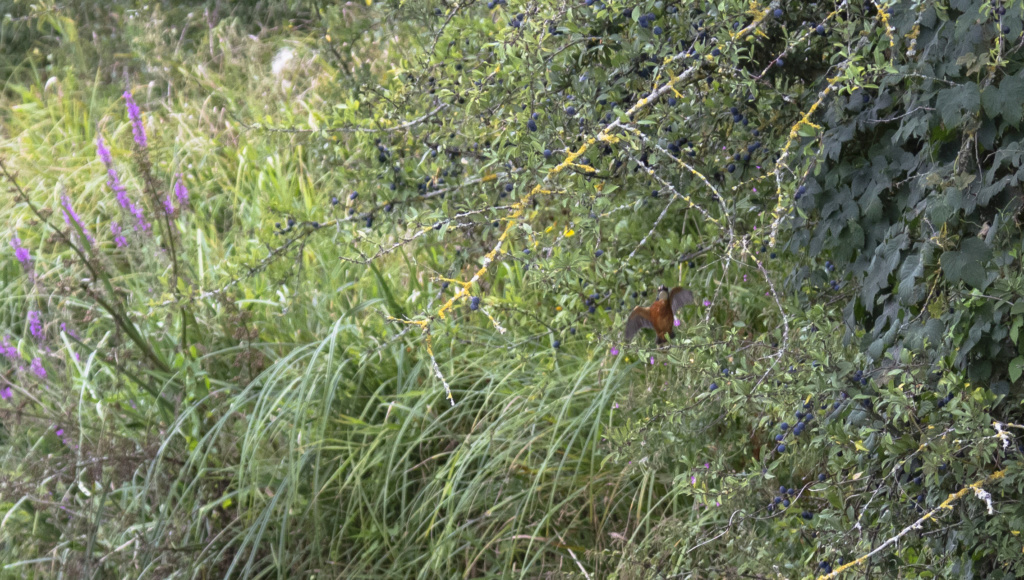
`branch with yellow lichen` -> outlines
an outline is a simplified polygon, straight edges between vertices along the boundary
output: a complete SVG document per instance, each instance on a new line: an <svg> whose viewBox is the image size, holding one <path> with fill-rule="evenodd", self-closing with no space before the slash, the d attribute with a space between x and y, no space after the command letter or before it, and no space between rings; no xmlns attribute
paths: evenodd
<svg viewBox="0 0 1024 580"><path fill-rule="evenodd" d="M1000 470L972 484L957 492L952 494L934 509L926 513L915 522L881 544L869 553L841 566L828 574L819 576L817 580L830 580L837 578L839 574L863 563L873 556L895 543L912 530L919 529L923 523L934 518L942 510L951 510L953 503L972 492L986 502L991 513L990 495L983 490L982 486L1002 478L1006 475L1005 470Z"/></svg>

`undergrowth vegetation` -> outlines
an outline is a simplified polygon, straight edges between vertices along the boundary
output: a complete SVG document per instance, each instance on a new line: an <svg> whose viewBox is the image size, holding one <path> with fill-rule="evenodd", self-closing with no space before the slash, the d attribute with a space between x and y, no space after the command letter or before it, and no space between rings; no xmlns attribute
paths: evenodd
<svg viewBox="0 0 1024 580"><path fill-rule="evenodd" d="M705 2L594 0L153 2L8 2L0 29L0 239L0 577L7 578L652 578L1017 577L1024 575L1024 292L1021 170L1024 108L1023 6L1019 1ZM664 345L645 334L624 343L623 326L635 307L651 305L661 286L690 288L696 300L673 312L673 337Z"/></svg>

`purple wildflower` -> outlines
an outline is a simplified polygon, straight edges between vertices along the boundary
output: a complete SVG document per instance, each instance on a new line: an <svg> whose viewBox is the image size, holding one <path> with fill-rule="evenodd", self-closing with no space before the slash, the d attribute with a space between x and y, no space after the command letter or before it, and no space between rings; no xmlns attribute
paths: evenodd
<svg viewBox="0 0 1024 580"><path fill-rule="evenodd" d="M130 206L129 210L136 219L135 229L138 231L146 232L150 230L151 224L147 222L142 212L141 207L133 203Z"/></svg>
<svg viewBox="0 0 1024 580"><path fill-rule="evenodd" d="M136 219L135 230L145 232L149 230L151 226L146 220L140 207L133 202L128 196L127 190L120 180L116 169L113 164L112 156L109 150L106 146L101 136L98 136L96 142L98 155L106 166L108 175L107 184L114 193L119 204L124 210L132 214Z"/></svg>
<svg viewBox="0 0 1024 580"><path fill-rule="evenodd" d="M706 299L704 300L703 301L703 306L705 307L709 307L712 305L710 301Z"/></svg>
<svg viewBox="0 0 1024 580"><path fill-rule="evenodd" d="M33 337L40 339L43 337L43 326L41 320L41 314L39 311L29 310L27 317L30 327L30 331Z"/></svg>
<svg viewBox="0 0 1024 580"><path fill-rule="evenodd" d="M173 203L172 197L168 194L163 202L164 208L165 213L170 216L174 216L175 210Z"/></svg>
<svg viewBox="0 0 1024 580"><path fill-rule="evenodd" d="M182 179L182 175L178 173L176 182L174 186L174 193L178 202L179 208L183 210L189 205L189 193Z"/></svg>
<svg viewBox="0 0 1024 580"><path fill-rule="evenodd" d="M12 398L12 392L10 386L4 386L0 391L0 400L4 400Z"/></svg>
<svg viewBox="0 0 1024 580"><path fill-rule="evenodd" d="M22 243L19 237L16 235L11 239L10 243L15 252L15 257L26 269L30 264L31 257L28 249L22 246Z"/></svg>
<svg viewBox="0 0 1024 580"><path fill-rule="evenodd" d="M674 326L677 327L681 325L681 321L677 318L674 318Z"/></svg>
<svg viewBox="0 0 1024 580"><path fill-rule="evenodd" d="M13 361L21 360L18 350L10 343L9 336L5 336L0 344L0 354Z"/></svg>
<svg viewBox="0 0 1024 580"><path fill-rule="evenodd" d="M141 113L130 91L125 91L123 95L125 99L127 109L132 125L134 139L137 145L141 148L147 148L147 139L141 117Z"/></svg>
<svg viewBox="0 0 1024 580"><path fill-rule="evenodd" d="M65 431L61 428L57 427L55 431L55 433L58 437L63 436L64 432Z"/></svg>
<svg viewBox="0 0 1024 580"><path fill-rule="evenodd" d="M127 246L127 242L126 238L122 234L122 230L120 226L117 221L112 221L110 225L111 232L114 236L115 245L119 248Z"/></svg>
<svg viewBox="0 0 1024 580"><path fill-rule="evenodd" d="M619 355L620 352L618 348L613 346L612 348L611 346L610 352L611 356L615 356Z"/></svg>
<svg viewBox="0 0 1024 580"><path fill-rule="evenodd" d="M113 162L112 156L109 150L105 145L102 136L98 136L96 142L97 148L97 152L103 163L107 166L111 166Z"/></svg>
<svg viewBox="0 0 1024 580"><path fill-rule="evenodd" d="M32 360L31 365L31 371L35 374L40 378L46 378L47 374L46 370L42 365L41 358L37 357Z"/></svg>
<svg viewBox="0 0 1024 580"><path fill-rule="evenodd" d="M77 334L73 329L69 328L65 322L60 322L60 330L69 336L76 339L79 338Z"/></svg>
<svg viewBox="0 0 1024 580"><path fill-rule="evenodd" d="M64 210L63 212L65 221L68 226L71 226L73 220L81 229L89 243L95 243L95 240L91 234L86 230L79 217L72 207L70 198L66 195L61 195L61 204Z"/></svg>

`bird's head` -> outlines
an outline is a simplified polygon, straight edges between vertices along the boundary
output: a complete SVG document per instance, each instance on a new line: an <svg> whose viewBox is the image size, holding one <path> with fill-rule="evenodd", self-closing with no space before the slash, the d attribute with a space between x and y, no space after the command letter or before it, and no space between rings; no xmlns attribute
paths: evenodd
<svg viewBox="0 0 1024 580"><path fill-rule="evenodd" d="M658 288L658 300L661 301L667 300L669 296L669 290L667 286L663 285Z"/></svg>

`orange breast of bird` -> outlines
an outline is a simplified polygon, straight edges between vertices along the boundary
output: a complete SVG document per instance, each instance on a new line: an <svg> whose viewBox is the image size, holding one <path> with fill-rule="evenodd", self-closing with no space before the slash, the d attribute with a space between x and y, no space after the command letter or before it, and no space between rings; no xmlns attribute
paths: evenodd
<svg viewBox="0 0 1024 580"><path fill-rule="evenodd" d="M650 316L652 325L658 336L662 336L671 330L674 322L673 315L670 307L668 301L655 301L650 308Z"/></svg>

